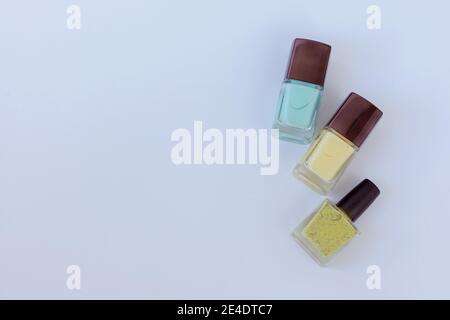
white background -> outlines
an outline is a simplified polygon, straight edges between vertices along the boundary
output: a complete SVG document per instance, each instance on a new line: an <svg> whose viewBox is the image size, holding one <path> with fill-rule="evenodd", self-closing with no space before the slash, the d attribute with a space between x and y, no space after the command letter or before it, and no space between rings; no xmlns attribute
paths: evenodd
<svg viewBox="0 0 450 320"><path fill-rule="evenodd" d="M2 2L0 27L0 297L5 298L371 298L449 298L449 273L450 213L448 209L450 170L448 127L450 119L449 8L448 1L260 1L180 1L86 1L17 1ZM307 148L282 142L280 172L274 176L259 176L259 166L173 166L170 157L172 131L182 127L192 130L193 120L202 120L207 128L270 128L291 42L296 37L312 38L333 45L319 122L322 126L352 90L362 95L384 110L384 115L329 199L336 201L363 178L373 179L383 193L357 223L362 234L326 268L319 268L293 240L289 232L324 200L292 177L291 170ZM66 7L72 3L82 7L82 30L72 32L66 28ZM76 264L82 269L82 289L74 292L66 289L66 266ZM382 290L366 289L366 268L374 263L382 269ZM366 8L375 3L382 9L381 30L368 30Z"/></svg>

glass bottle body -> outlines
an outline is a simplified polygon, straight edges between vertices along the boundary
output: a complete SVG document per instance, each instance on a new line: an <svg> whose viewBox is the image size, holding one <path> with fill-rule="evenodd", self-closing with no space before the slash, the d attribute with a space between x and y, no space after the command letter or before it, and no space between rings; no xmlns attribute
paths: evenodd
<svg viewBox="0 0 450 320"><path fill-rule="evenodd" d="M338 208L335 204L326 199L317 210L300 224L293 232L293 237L304 249L319 265L324 266L341 250L359 233L357 229L344 211Z"/></svg>
<svg viewBox="0 0 450 320"><path fill-rule="evenodd" d="M321 86L302 81L288 79L283 82L279 97L276 115L273 126L274 129L279 129L279 133L280 139L303 144L309 144L313 139L319 105L323 89Z"/></svg>
<svg viewBox="0 0 450 320"><path fill-rule="evenodd" d="M294 169L294 176L301 180L313 189L318 192L325 195L329 193L335 185L357 152L359 148L337 132L330 128L324 128L319 135L311 145L303 158Z"/></svg>

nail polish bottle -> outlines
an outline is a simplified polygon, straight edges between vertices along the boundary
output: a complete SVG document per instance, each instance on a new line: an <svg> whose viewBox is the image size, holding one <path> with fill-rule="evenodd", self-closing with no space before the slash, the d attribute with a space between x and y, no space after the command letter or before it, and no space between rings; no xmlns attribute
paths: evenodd
<svg viewBox="0 0 450 320"><path fill-rule="evenodd" d="M273 126L274 129L279 129L279 137L284 140L299 143L306 144L310 143L314 134L317 115L328 63L331 50L331 46L320 42L306 39L295 39L292 46L291 53L285 78L280 92L276 114Z"/></svg>
<svg viewBox="0 0 450 320"><path fill-rule="evenodd" d="M294 175L316 191L325 195L329 193L336 183L382 115L381 111L369 101L355 93L351 93L334 115L309 148L304 157L294 169Z"/></svg>
<svg viewBox="0 0 450 320"><path fill-rule="evenodd" d="M294 230L293 235L295 239L310 255L317 262L321 265L324 266L345 246L359 233L354 223L371 204L376 199L380 192L377 186L369 180L365 179L336 204L326 199L317 210L312 215L307 218Z"/></svg>

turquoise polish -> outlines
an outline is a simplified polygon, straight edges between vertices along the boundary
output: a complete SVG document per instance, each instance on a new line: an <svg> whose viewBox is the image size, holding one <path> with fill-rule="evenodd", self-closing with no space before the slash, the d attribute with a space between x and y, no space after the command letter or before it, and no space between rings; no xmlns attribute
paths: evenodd
<svg viewBox="0 0 450 320"><path fill-rule="evenodd" d="M286 76L281 88L276 115L273 128L279 130L280 139L303 144L309 144L313 138L315 129L317 116L331 48L329 45L316 41L304 39L295 39L293 45L290 59Z"/></svg>

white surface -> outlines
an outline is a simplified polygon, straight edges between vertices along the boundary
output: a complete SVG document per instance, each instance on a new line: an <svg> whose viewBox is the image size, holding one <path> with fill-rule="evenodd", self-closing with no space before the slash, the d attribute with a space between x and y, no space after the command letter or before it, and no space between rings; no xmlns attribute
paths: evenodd
<svg viewBox="0 0 450 320"><path fill-rule="evenodd" d="M449 298L449 271L450 215L448 208L450 169L448 126L450 119L448 13L450 8L447 1L378 1L382 14L382 30L366 29L367 2L361 1L99 1L14 1L3 4L0 16L1 59L0 68L0 298ZM170 160L170 132L179 127L192 128L193 120L202 120L208 128L270 128L292 38L305 37L330 43L333 48L319 122L323 125L351 90L359 93L383 109L384 116L330 197L336 201L364 177L378 184L383 194L357 223L362 233L327 269L318 267L291 238L290 231L324 200L292 177L291 170L306 147L282 142L280 174L261 177L256 166L174 166ZM66 287L66 266L73 264L82 266L82 291L69 291ZM82 8L82 30L66 30L66 7L74 2ZM382 268L382 290L366 289L366 267L375 263Z"/></svg>

